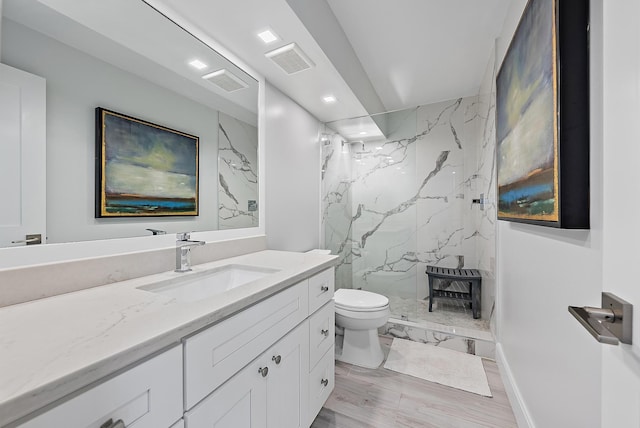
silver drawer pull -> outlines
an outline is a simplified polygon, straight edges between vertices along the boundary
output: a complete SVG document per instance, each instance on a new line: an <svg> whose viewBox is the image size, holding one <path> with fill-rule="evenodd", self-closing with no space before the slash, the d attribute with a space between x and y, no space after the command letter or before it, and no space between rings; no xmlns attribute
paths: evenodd
<svg viewBox="0 0 640 428"><path fill-rule="evenodd" d="M329 288L328 286L321 286L321 292L326 292L330 289Z"/></svg>
<svg viewBox="0 0 640 428"><path fill-rule="evenodd" d="M321 332L321 334L325 336L326 337L328 337L329 333L329 330L327 329L322 329Z"/></svg>
<svg viewBox="0 0 640 428"><path fill-rule="evenodd" d="M104 423L99 427L102 428L126 428L124 423L121 419L117 420L114 424L113 419L110 419Z"/></svg>
<svg viewBox="0 0 640 428"><path fill-rule="evenodd" d="M268 374L268 367L262 367L264 368L259 368L258 371L262 376L262 377L266 377Z"/></svg>
<svg viewBox="0 0 640 428"><path fill-rule="evenodd" d="M281 356L279 355L278 356L274 356L272 357L272 361L273 361L277 364L275 365L279 365L281 361Z"/></svg>
<svg viewBox="0 0 640 428"><path fill-rule="evenodd" d="M327 380L329 379L323 379L322 378L321 383L325 388L327 386L329 381Z"/></svg>

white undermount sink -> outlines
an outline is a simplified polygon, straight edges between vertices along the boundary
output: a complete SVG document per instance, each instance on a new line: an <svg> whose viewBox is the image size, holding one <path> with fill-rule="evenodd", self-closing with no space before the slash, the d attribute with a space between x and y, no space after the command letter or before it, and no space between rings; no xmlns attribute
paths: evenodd
<svg viewBox="0 0 640 428"><path fill-rule="evenodd" d="M195 302L230 290L250 283L278 271L274 269L244 265L232 264L205 271L185 274L183 278L179 277L170 279L170 280L138 287L142 290L172 297L182 302Z"/></svg>

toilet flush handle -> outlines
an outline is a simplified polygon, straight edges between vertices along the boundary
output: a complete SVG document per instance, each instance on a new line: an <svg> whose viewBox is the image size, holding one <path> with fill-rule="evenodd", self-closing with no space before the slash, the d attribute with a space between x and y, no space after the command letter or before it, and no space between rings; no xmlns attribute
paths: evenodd
<svg viewBox="0 0 640 428"><path fill-rule="evenodd" d="M321 286L321 292L326 292L330 289L329 288L328 286Z"/></svg>

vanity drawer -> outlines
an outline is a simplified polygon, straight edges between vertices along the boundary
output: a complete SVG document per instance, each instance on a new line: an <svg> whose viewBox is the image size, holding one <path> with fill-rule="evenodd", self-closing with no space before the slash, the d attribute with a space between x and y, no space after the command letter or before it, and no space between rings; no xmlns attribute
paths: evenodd
<svg viewBox="0 0 640 428"><path fill-rule="evenodd" d="M331 300L309 318L309 342L310 368L314 368L318 362L326 352L335 342L335 312L333 300Z"/></svg>
<svg viewBox="0 0 640 428"><path fill-rule="evenodd" d="M310 278L309 279L309 314L311 314L328 302L333 297L335 286L335 279L334 268L330 268L319 273Z"/></svg>
<svg viewBox="0 0 640 428"><path fill-rule="evenodd" d="M334 346L332 346L324 355L314 369L311 371L309 381L309 424L312 424L324 404L328 398L334 387L335 369L335 363Z"/></svg>
<svg viewBox="0 0 640 428"><path fill-rule="evenodd" d="M192 337L185 340L185 405L188 410L226 381L307 317L308 303L308 284L305 280L227 319Z"/></svg>
<svg viewBox="0 0 640 428"><path fill-rule="evenodd" d="M87 391L23 424L19 428L44 428L73 426L74 427L98 428L111 419L114 423L122 419L126 427L147 428L169 427L181 418L183 411L182 388L182 346L177 346Z"/></svg>

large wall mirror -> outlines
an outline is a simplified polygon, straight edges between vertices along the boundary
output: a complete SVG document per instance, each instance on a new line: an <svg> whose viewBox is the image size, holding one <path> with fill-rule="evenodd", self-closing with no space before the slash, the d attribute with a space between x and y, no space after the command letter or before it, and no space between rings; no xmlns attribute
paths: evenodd
<svg viewBox="0 0 640 428"><path fill-rule="evenodd" d="M149 236L155 233L173 234L182 231L204 231L257 227L259 222L258 113L259 84L256 79L142 1L124 0L2 0L0 62L44 79L46 87L46 136L43 148L46 152L46 168L33 168L27 163L17 165L32 155L16 135L0 143L0 175L3 203L0 219L0 247L17 246L11 242L24 240L26 235L41 233L47 244ZM100 218L96 216L96 111L99 107L183 133L198 137L198 215L176 216L137 216ZM167 188L173 186L179 173L170 146L145 139L143 152L118 156L127 163L129 179L154 184L167 180ZM40 212L44 219L44 230L12 230L10 225L20 223L24 210ZM0 80L4 101L0 101L0 111L14 111L17 98L8 106L7 100L18 94ZM41 175L46 188L25 195L25 182ZM0 121L5 138L14 125L20 134L19 125L6 124L8 119ZM39 192L41 197L25 206L24 199ZM172 198L171 190L166 190L164 197Z"/></svg>

